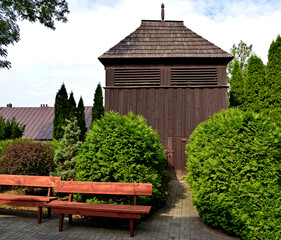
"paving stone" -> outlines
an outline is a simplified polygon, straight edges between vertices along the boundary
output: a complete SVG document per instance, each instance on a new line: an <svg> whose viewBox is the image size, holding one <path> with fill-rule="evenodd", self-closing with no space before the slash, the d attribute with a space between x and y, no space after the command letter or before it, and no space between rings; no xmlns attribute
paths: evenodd
<svg viewBox="0 0 281 240"><path fill-rule="evenodd" d="M11 240L73 240L132 240L129 235L129 223L122 220L108 220L104 222L100 221L99 218L94 219L74 218L72 224L68 225L67 219L64 221L64 232L58 232L58 215L53 214L51 218L47 218L47 214L43 213L43 223L37 224L37 212L27 212L8 210L0 208L0 240L6 239ZM189 187L184 181L180 181L174 180L169 183L169 194L166 206L156 212L139 223L135 232L134 240L237 240L240 238L235 238L207 227L200 219L198 213L192 203Z"/></svg>

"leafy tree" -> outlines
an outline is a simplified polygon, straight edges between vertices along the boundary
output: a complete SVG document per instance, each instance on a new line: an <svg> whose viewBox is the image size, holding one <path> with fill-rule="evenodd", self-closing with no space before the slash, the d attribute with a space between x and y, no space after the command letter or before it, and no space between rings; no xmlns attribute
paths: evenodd
<svg viewBox="0 0 281 240"><path fill-rule="evenodd" d="M65 180L69 180L75 177L75 168L74 170L75 162L75 157L82 142L78 140L80 136L80 131L76 117L74 117L73 120L74 121L66 120L67 125L63 128L64 132L63 137L60 142L58 149L55 150L54 162L55 164L55 171L51 174L55 176L59 176L63 178Z"/></svg>
<svg viewBox="0 0 281 240"><path fill-rule="evenodd" d="M229 106L231 107L235 107L239 106L243 103L244 93L244 81L242 73L238 60L235 60L232 72L231 73L232 75L229 81L230 83L229 102Z"/></svg>
<svg viewBox="0 0 281 240"><path fill-rule="evenodd" d="M265 97L266 92L265 91L265 82L266 70L264 65L261 59L255 55L253 55L249 58L247 70L247 74L245 80L244 88L245 92L244 94L245 96L244 101L242 105L242 109L257 112L262 112L264 107L262 103Z"/></svg>
<svg viewBox="0 0 281 240"><path fill-rule="evenodd" d="M94 102L92 112L92 124L95 120L99 119L104 116L103 96L102 92L102 88L100 83L99 83L95 91L94 98Z"/></svg>
<svg viewBox="0 0 281 240"><path fill-rule="evenodd" d="M55 102L55 114L53 122L53 138L57 139L58 140L62 138L64 133L63 126L67 125L66 124L66 119L70 118L69 117L69 110L68 106L69 106L68 96L64 83L63 83L59 91L57 92Z"/></svg>
<svg viewBox="0 0 281 240"><path fill-rule="evenodd" d="M252 44L248 46L248 45L241 40L237 47L234 43L233 45L230 51L231 51L231 53L234 57L234 59L229 63L227 67L228 79L230 79L232 75L232 73L235 63L236 59L239 63L239 65L242 72L242 74L244 78L246 77L246 73L248 62L249 57L253 54L252 49Z"/></svg>
<svg viewBox="0 0 281 240"><path fill-rule="evenodd" d="M21 138L23 134L25 129L25 125L22 124L15 121L15 118L5 120L4 118L0 116L0 140L11 139Z"/></svg>
<svg viewBox="0 0 281 240"><path fill-rule="evenodd" d="M76 101L75 101L73 92L71 92L69 98L69 106L68 104L69 108L69 115L68 119L73 119L77 114L76 105Z"/></svg>
<svg viewBox="0 0 281 240"><path fill-rule="evenodd" d="M84 103L81 95L77 108L77 115L78 125L80 129L81 133L79 139L80 141L84 141L86 132L87 132L85 117L85 110Z"/></svg>
<svg viewBox="0 0 281 240"><path fill-rule="evenodd" d="M81 147L77 156L76 171L76 180L83 181L120 182L132 182L136 181L140 183L146 183L148 182L153 184L153 197L148 198L144 197L139 199L139 204L151 204L155 207L162 203L166 200L167 172L166 168L167 164L161 141L157 132L147 125L146 119L141 116L134 115L131 111L128 115L121 115L115 112L111 111L106 113L104 117L93 122L92 128L88 133L84 142ZM131 200L126 199L122 198L122 202ZM114 201L111 197L108 201L113 202ZM103 197L99 200L106 201ZM91 201L98 201L96 198Z"/></svg>
<svg viewBox="0 0 281 240"><path fill-rule="evenodd" d="M6 58L8 54L6 47L11 44L17 43L20 39L20 31L19 27L17 23L18 20L27 20L31 22L35 22L39 21L43 25L55 31L55 26L54 21L58 21L67 22L66 14L69 13L67 1L63 0L55 0L33 1L2 0L0 3L0 57ZM0 68L10 68L11 64L8 60L0 60Z"/></svg>
<svg viewBox="0 0 281 240"><path fill-rule="evenodd" d="M223 110L213 116L208 120L200 124L191 135L189 139L189 143L186 147L186 152L188 156L187 165L188 172L187 180L191 187L193 204L196 206L203 221L212 226L237 235L246 240L276 240L281 238L281 216L280 212L281 202L281 129L269 118L257 113L241 111L235 108L232 108L227 110Z"/></svg>
<svg viewBox="0 0 281 240"><path fill-rule="evenodd" d="M276 40L271 43L268 54L267 72L266 79L266 86L267 94L266 98L264 102L264 108L265 108L264 112L269 116L280 126L281 126L281 39L280 35L278 35Z"/></svg>

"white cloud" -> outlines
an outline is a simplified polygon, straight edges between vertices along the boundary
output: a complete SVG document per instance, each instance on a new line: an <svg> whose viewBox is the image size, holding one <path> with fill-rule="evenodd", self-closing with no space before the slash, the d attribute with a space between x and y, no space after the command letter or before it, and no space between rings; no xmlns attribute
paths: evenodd
<svg viewBox="0 0 281 240"><path fill-rule="evenodd" d="M77 103L81 94L86 105L92 105L95 88L99 81L104 87L105 73L104 68L97 58L106 51L139 27L142 19L160 20L160 6L163 1L165 5L165 20L184 20L185 26L228 52L234 43L238 44L241 39L248 44L253 44L253 50L266 63L268 49L272 41L280 34L281 18L281 1L250 0L244 1L240 0L236 1L230 0L226 1L218 0L204 1L178 0L110 0L69 0L70 13L66 24L56 23L57 29L53 31L40 25L27 22L20 23L21 31L21 41L8 49L9 53L8 59L12 62L12 70L0 70L0 106L6 106L7 103L12 102L14 106L39 106L43 104L53 105L55 96L62 83L65 83L68 93L73 90Z"/></svg>

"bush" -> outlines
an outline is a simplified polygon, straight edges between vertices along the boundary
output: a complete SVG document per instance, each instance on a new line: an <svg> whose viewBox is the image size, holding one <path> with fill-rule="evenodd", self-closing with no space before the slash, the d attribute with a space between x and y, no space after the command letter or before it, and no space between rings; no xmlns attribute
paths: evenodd
<svg viewBox="0 0 281 240"><path fill-rule="evenodd" d="M186 147L186 152L188 155L187 170L188 169L187 181L191 186L193 202L200 214L204 222L214 227L218 227L242 237L242 239L281 239L281 134L281 130L268 118L261 115L250 112L243 112L236 109L229 109L220 112L198 126L191 135L189 143Z"/></svg>
<svg viewBox="0 0 281 240"><path fill-rule="evenodd" d="M4 149L2 153L2 157L0 160L0 166L1 164L0 173L3 174L28 175L36 175L47 176L53 170L54 166L53 157L54 159L54 153L51 149L49 143L44 143L28 140L23 140L19 141L15 141L11 144L10 144Z"/></svg>
<svg viewBox="0 0 281 240"><path fill-rule="evenodd" d="M157 132L147 125L145 118L133 114L123 115L111 111L106 113L104 117L93 122L91 131L87 135L85 142L83 143L77 156L76 173L76 180L85 181L114 182L124 182L153 183L153 197L141 197L138 202L141 204L151 204L155 207L162 203L166 198L167 183L165 181L167 176L165 155L163 151L163 147ZM92 201L107 201L104 199L92 199ZM121 202L125 203L127 200L122 198Z"/></svg>
<svg viewBox="0 0 281 240"><path fill-rule="evenodd" d="M4 118L0 116L0 140L10 139L14 139L22 137L23 134L25 129L25 125L22 124L15 121L15 118L5 120Z"/></svg>

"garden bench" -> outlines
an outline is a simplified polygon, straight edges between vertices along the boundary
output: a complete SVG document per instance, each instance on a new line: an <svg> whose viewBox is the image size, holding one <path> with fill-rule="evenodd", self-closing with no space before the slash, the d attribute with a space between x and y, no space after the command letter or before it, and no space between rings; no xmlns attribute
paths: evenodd
<svg viewBox="0 0 281 240"><path fill-rule="evenodd" d="M61 177L38 176L16 175L4 175L0 174L0 185L13 186L37 187L40 188L48 188L47 196L26 195L18 194L10 194L0 193L0 205L24 206L38 207L38 213L37 219L38 223L41 223L42 215L42 207L46 207L46 203L47 203L58 198L51 196L51 188L55 187L55 184L61 180ZM48 207L48 216L50 217L51 212Z"/></svg>
<svg viewBox="0 0 281 240"><path fill-rule="evenodd" d="M141 219L141 214L149 214L152 206L145 206L137 205L137 195L152 196L152 184L148 183L123 183L101 182L92 182L70 181L60 181L55 187L55 192L60 193L68 193L69 197L68 201L62 201L56 200L46 204L51 208L51 212L55 213L59 213L59 231L63 231L64 214L69 214L69 223L72 223L72 214L86 216L112 217L115 218L126 218L130 219L130 236L133 237L134 225L134 220ZM133 196L133 205L100 204L80 202L72 202L73 193L93 194L108 195L123 195L127 196L129 195Z"/></svg>

